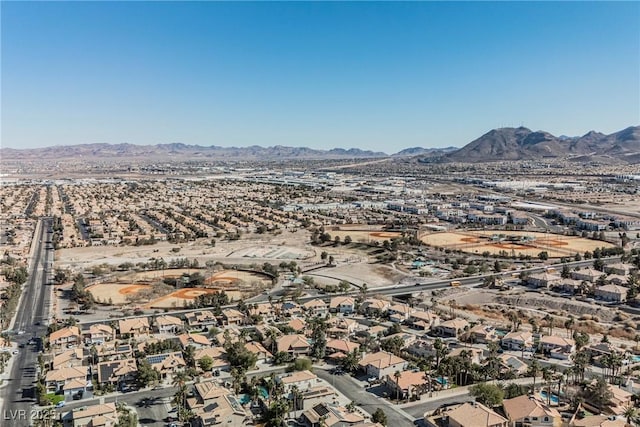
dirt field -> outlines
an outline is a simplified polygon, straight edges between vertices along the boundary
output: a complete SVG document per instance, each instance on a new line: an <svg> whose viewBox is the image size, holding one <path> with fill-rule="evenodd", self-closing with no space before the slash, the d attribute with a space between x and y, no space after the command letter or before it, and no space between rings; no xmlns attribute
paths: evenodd
<svg viewBox="0 0 640 427"><path fill-rule="evenodd" d="M581 238L581 237L521 231L488 231L480 231L432 233L421 237L422 241L432 246L464 251L463 252L480 254L486 251L495 254L505 251L511 256L529 255L535 257L542 251L548 252L549 257L556 258L573 255L587 251L591 251L598 247L614 247L610 243ZM504 238L496 238L499 233Z"/></svg>
<svg viewBox="0 0 640 427"><path fill-rule="evenodd" d="M129 303L127 296L133 295L143 290L150 289L151 285L136 284L102 283L104 284L99 284L88 287L87 289L93 296L97 300L106 302L111 300L114 305L123 305Z"/></svg>
<svg viewBox="0 0 640 427"><path fill-rule="evenodd" d="M145 305L144 308L181 308L194 300L197 296L209 293L215 293L219 291L213 289L197 288L183 288L163 297L154 300ZM237 291L224 291L231 298L229 299L238 300L242 298L242 293Z"/></svg>

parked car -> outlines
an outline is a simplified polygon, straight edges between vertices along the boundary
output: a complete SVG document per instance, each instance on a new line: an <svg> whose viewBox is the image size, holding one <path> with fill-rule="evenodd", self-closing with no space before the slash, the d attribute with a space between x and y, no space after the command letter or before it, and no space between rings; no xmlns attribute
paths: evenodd
<svg viewBox="0 0 640 427"><path fill-rule="evenodd" d="M66 402L64 400L59 402L54 406L57 408L61 408L65 406Z"/></svg>

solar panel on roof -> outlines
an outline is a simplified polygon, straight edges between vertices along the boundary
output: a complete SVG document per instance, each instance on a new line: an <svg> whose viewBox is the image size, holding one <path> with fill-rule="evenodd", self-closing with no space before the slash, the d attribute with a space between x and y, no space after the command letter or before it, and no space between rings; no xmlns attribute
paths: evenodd
<svg viewBox="0 0 640 427"><path fill-rule="evenodd" d="M322 404L318 404L312 409L321 417L322 417L328 414L329 412L328 408L324 405Z"/></svg>

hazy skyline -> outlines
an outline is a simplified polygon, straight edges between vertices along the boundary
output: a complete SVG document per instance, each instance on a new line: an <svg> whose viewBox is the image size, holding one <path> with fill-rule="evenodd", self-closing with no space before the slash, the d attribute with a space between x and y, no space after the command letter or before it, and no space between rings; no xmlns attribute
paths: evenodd
<svg viewBox="0 0 640 427"><path fill-rule="evenodd" d="M23 148L99 142L145 144L181 142L187 144L230 146L267 145L306 146L316 148L353 147L390 153L412 146L435 147L462 146L494 127L522 125L560 135L581 135L591 130L609 133L640 123L640 3L540 2L319 3L115 2L2 2L2 147Z"/></svg>

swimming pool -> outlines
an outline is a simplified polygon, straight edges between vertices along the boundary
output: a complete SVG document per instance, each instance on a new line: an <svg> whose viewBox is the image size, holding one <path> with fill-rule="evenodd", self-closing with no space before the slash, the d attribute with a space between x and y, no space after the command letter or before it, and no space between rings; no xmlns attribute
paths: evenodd
<svg viewBox="0 0 640 427"><path fill-rule="evenodd" d="M551 394L550 401L552 405L558 405L559 403L559 399L557 395L553 394ZM543 391L540 392L540 396L544 402L547 402L547 396L548 398L547 392L543 390Z"/></svg>
<svg viewBox="0 0 640 427"><path fill-rule="evenodd" d="M239 401L243 406L251 401L251 396L248 394L241 394L240 397ZM264 387L258 387L261 397L265 399L269 397L268 390Z"/></svg>

